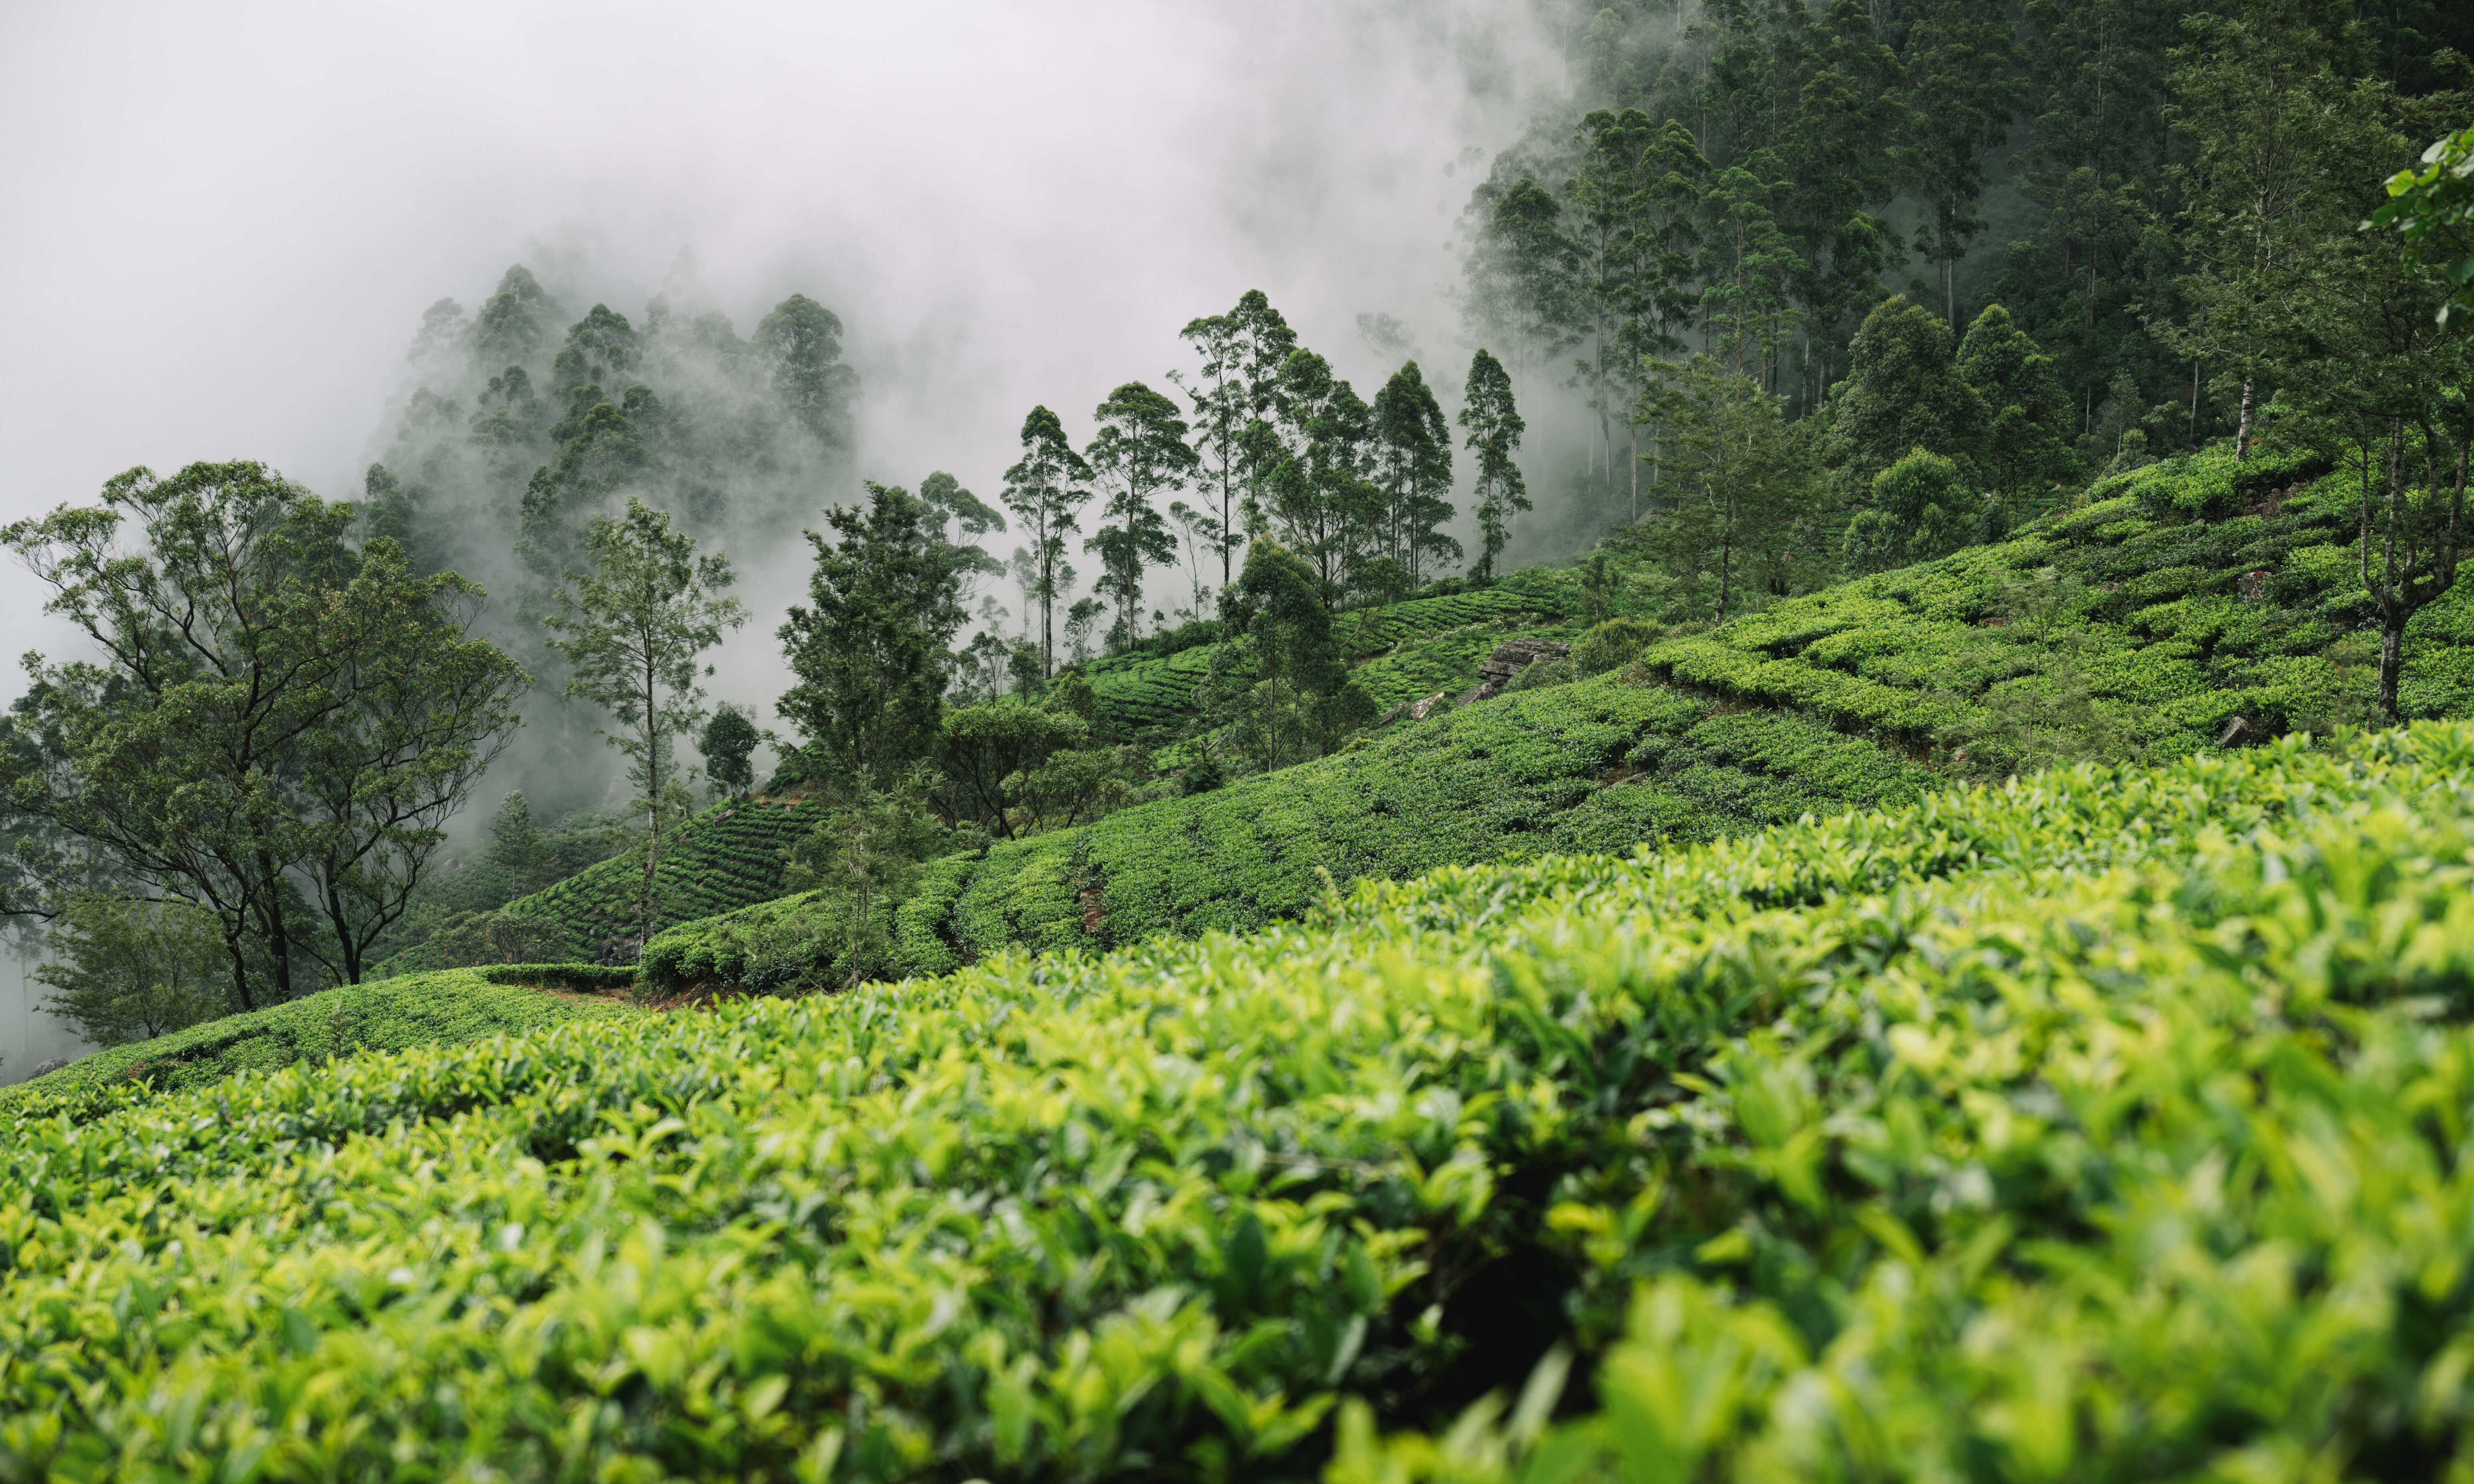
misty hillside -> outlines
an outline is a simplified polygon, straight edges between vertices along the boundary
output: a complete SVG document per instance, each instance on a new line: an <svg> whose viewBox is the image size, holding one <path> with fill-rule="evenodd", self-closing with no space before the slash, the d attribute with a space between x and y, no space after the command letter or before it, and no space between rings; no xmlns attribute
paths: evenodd
<svg viewBox="0 0 2474 1484"><path fill-rule="evenodd" d="M1615 0L1148 7L738 8L706 12L0 11L0 262L26 290L0 392L0 604L23 659L0 715L0 913L25 974L0 1095L0 1479L1312 1480L1329 1484L1663 1484L1670 1480L2442 1479L2474 1473L2474 11L2437 3Z"/></svg>

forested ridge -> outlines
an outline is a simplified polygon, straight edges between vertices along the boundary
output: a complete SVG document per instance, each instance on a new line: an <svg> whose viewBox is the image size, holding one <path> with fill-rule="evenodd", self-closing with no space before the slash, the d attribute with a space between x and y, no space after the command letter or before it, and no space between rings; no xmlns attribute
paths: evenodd
<svg viewBox="0 0 2474 1484"><path fill-rule="evenodd" d="M1565 69L1509 147L1461 156L1453 343L1370 307L1346 343L1254 288L1152 334L1162 368L1108 369L1004 423L1005 458L889 471L871 451L867 375L923 376L802 291L737 323L690 286L626 303L523 266L424 315L355 489L332 498L249 459L144 469L0 532L72 634L0 720L0 899L59 1015L98 1048L0 1094L0 1477L1315 1478L1333 1484L1809 1478L2452 1477L2472 1466L2474 603L2460 583L2474 438L2474 18L2436 4L1613 3L1534 13Z"/></svg>

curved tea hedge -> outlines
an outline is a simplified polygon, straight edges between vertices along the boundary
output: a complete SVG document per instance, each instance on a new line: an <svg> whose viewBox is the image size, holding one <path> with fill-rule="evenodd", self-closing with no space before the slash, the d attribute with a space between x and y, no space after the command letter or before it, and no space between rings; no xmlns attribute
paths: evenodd
<svg viewBox="0 0 2474 1484"><path fill-rule="evenodd" d="M826 816L821 798L750 798L717 803L700 811L665 841L656 877L666 922L700 919L782 897L788 850ZM568 931L567 951L586 961L597 956L611 940L632 938L639 930L636 905L642 887L642 858L621 854L598 862L500 909L512 915L551 920ZM406 947L379 967L378 973L398 975L444 968L435 942L423 942Z"/></svg>
<svg viewBox="0 0 2474 1484"><path fill-rule="evenodd" d="M40 1078L0 1091L0 1119L79 1114L157 1091L208 1086L240 1071L272 1069L366 1051L390 1051L467 1041L579 1019L604 1019L636 1014L618 1005L544 995L543 988L596 993L635 980L635 972L581 964L442 970L330 989L274 1007L220 1018L157 1038L98 1051Z"/></svg>
<svg viewBox="0 0 2474 1484"><path fill-rule="evenodd" d="M1692 843L1820 813L1908 802L1937 782L1933 775L1870 744L1783 713L1725 714L1709 703L1615 675L1494 699L1326 757L1243 779L1210 793L1134 807L1082 827L997 844L983 854L935 860L891 922L892 962L870 976L940 973L1011 947L1104 949L1159 935L1249 930L1303 915L1335 882L1412 876L1436 868L1551 852L1623 851L1641 842ZM804 967L775 962L847 937L848 901L821 896L762 905L659 934L645 951L646 975L666 988L705 981L760 990Z"/></svg>
<svg viewBox="0 0 2474 1484"><path fill-rule="evenodd" d="M1006 956L947 978L298 1065L160 1097L90 1121L20 1118L0 1140L0 1469L11 1477L1141 1478L1826 1477L2442 1476L2461 1468L2474 1316L2474 1165L2464 1157L2474 1101L2474 727L2430 726L2315 754L2293 743L2147 770L2096 768L1637 859L1560 858L1366 885L1313 922L1092 955ZM1584 1416L1549 1424L1560 1353L1576 1356Z"/></svg>

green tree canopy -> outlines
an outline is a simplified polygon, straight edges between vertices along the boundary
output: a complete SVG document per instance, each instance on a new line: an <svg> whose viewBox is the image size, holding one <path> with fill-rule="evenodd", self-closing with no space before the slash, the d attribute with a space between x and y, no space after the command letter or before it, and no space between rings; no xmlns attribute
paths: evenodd
<svg viewBox="0 0 2474 1484"><path fill-rule="evenodd" d="M1439 529L1456 514L1449 497L1454 475L1450 425L1414 359L1396 371L1377 395L1371 412L1376 477L1382 495L1378 547L1381 557L1398 565L1413 588L1436 566L1462 554L1458 542Z"/></svg>
<svg viewBox="0 0 2474 1484"><path fill-rule="evenodd" d="M1972 461L1979 450L1984 419L1983 405L1957 371L1950 326L1939 317L1899 296L1884 300L1867 316L1852 343L1850 375L1833 393L1832 419L1825 456L1852 492L1868 491L1876 475L1919 446L1962 462Z"/></svg>
<svg viewBox="0 0 2474 1484"><path fill-rule="evenodd" d="M1152 500L1159 492L1179 491L1195 476L1201 461L1186 442L1188 429L1173 400L1137 381L1119 386L1094 412L1100 428L1085 452L1085 460L1103 492L1102 526L1085 544L1102 558L1108 588L1118 610L1118 627L1126 643L1139 638L1142 579L1145 567L1176 561L1176 542Z"/></svg>
<svg viewBox="0 0 2474 1484"><path fill-rule="evenodd" d="M1055 661L1054 609L1073 581L1073 570L1065 560L1067 535L1079 531L1078 511L1090 500L1090 468L1069 441L1056 415L1043 405L1032 408L1021 429L1021 458L1006 473L1005 505L1017 518L1029 542L1027 600L1038 606L1043 677L1054 672Z"/></svg>
<svg viewBox="0 0 2474 1484"><path fill-rule="evenodd" d="M774 393L783 407L826 448L845 448L850 441L849 403L858 392L858 373L840 360L843 326L837 314L803 295L793 294L780 302L760 322L750 344L757 356L770 368Z"/></svg>
<svg viewBox="0 0 2474 1484"><path fill-rule="evenodd" d="M781 699L778 708L842 777L898 778L933 750L940 730L942 703L953 662L949 645L966 617L958 600L963 559L942 537L928 507L905 490L869 482L867 507L826 512L831 535L808 533L815 558L808 607L792 607L778 634L796 682Z"/></svg>
<svg viewBox="0 0 2474 1484"><path fill-rule="evenodd" d="M726 702L715 709L698 735L697 745L706 761L705 774L716 785L727 792L743 793L754 785L751 758L764 734L747 713L736 706Z"/></svg>
<svg viewBox="0 0 2474 1484"><path fill-rule="evenodd" d="M71 1023L88 1041L104 1047L143 1041L230 1013L220 927L213 913L182 902L86 895L66 901L47 938L55 960L35 969L32 977L53 989L41 1004L45 1012Z"/></svg>
<svg viewBox="0 0 2474 1484"><path fill-rule="evenodd" d="M306 964L336 979L358 980L363 950L400 917L451 816L515 725L515 699L529 682L516 663L471 631L482 593L450 572L417 578L392 539L352 547L352 507L320 501L255 462L192 465L168 479L135 468L106 484L102 503L14 523L0 536L56 593L47 608L85 633L101 658L57 665L29 655L30 704L22 721L41 746L8 755L12 804L76 845L58 861L58 888L98 863L152 899L181 899L212 911L223 934L234 1002L245 1008L296 993L296 967Z"/></svg>

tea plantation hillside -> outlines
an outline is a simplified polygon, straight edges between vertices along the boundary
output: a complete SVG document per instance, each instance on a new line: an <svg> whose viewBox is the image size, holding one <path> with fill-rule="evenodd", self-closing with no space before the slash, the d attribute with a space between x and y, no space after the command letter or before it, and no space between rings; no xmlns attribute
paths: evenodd
<svg viewBox="0 0 2474 1484"><path fill-rule="evenodd" d="M1551 573L1518 573L1492 586L1351 610L1335 617L1334 634L1358 682L1381 708L1403 705L1439 692L1460 692L1479 682L1479 662L1498 642L1516 635L1567 638L1575 630L1569 619L1570 596ZM1159 655L1139 652L1097 658L1079 667L1094 688L1102 717L1113 733L1155 746L1176 739L1198 715L1195 688L1205 679L1222 646L1204 643ZM1235 673L1251 675L1250 661L1239 656Z"/></svg>
<svg viewBox="0 0 2474 1484"><path fill-rule="evenodd" d="M1739 702L1794 708L1834 726L1953 753L1968 748L1980 768L2041 764L2056 753L2165 758L2217 743L2240 717L2239 740L2368 719L2377 671L2377 617L2357 575L2358 474L2319 471L2292 454L2237 464L2225 450L2157 464L2100 485L2086 507L2038 524L2018 539L1783 602L1711 634L1667 640L1642 657L1656 675ZM2474 606L2462 586L2415 615L2408 631L2398 707L2407 718L2474 714Z"/></svg>
<svg viewBox="0 0 2474 1484"><path fill-rule="evenodd" d="M2433 724L2313 751L2294 741L2151 768L2082 766L2006 786L1634 859L1555 859L1366 885L1315 922L1092 955L1006 955L946 978L360 1056L176 1091L92 1119L19 1118L0 1138L0 1471L13 1477L1187 1478L2258 1477L2316 1458L2354 1477L2442 1477L2474 1465L2462 1356L2474 1348L2474 726Z"/></svg>
<svg viewBox="0 0 2474 1484"><path fill-rule="evenodd" d="M934 974L1011 946L1099 949L1157 935L1247 930L1300 915L1336 883L1412 875L1443 866L1552 852L1626 850L1639 841L1702 842L1802 816L1911 801L1936 781L1932 774L1873 745L1785 713L1742 713L1613 672L1578 683L1504 696L1312 762L1245 778L1219 791L1130 808L1076 830L1048 833L930 863L915 893L894 915L890 962L809 967L846 950L849 910L843 898L820 894L671 929L648 945L643 965L656 985L764 989L805 973L832 984L852 974Z"/></svg>
<svg viewBox="0 0 2474 1484"><path fill-rule="evenodd" d="M825 817L821 803L801 797L755 798L716 804L701 812L665 841L656 878L667 920L706 917L782 896L786 850ZM642 857L619 855L599 862L501 908L506 915L553 923L567 934L564 942L532 943L528 959L595 961L609 945L639 932L635 905L642 889ZM400 974L449 967L435 939L408 946L380 968L381 974Z"/></svg>

